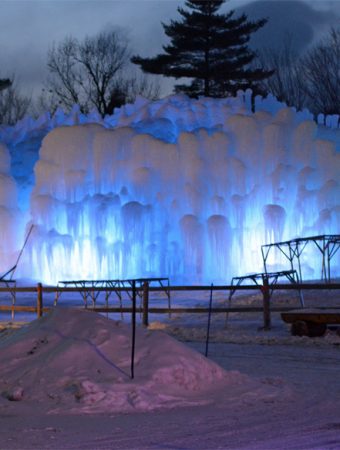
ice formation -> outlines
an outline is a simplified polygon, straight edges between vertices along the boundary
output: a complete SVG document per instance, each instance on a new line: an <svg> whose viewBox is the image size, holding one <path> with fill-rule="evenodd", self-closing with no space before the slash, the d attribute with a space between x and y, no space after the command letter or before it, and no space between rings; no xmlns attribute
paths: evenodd
<svg viewBox="0 0 340 450"><path fill-rule="evenodd" d="M220 99L202 98L194 100L178 95L152 102L139 98L135 104L125 106L103 120L94 113L84 118L76 108L68 117L59 111L53 118L47 115L35 123L23 123L14 129L2 131L2 138L10 148L13 161L25 157L25 142L31 156L27 164L12 166L12 173L18 184L24 221L34 223L34 231L18 272L23 277L35 278L51 284L63 279L117 279L150 276L169 276L172 282L186 283L217 282L228 283L232 276L263 270L260 245L281 240L321 234L339 234L340 212L340 134L335 118L328 122L332 127L317 125L307 111L297 112L271 98L256 98L254 113L251 109L250 92L245 92L234 98ZM303 264L307 278L319 278L321 272L308 251ZM332 261L333 275L340 275L339 254ZM285 263L281 261L270 261L270 268L276 268ZM26 177L17 173L28 166ZM38 148L43 137L39 155L31 149ZM20 144L22 149L19 157L17 149ZM9 263L9 257L0 263Z"/></svg>
<svg viewBox="0 0 340 450"><path fill-rule="evenodd" d="M10 173L10 155L8 149L5 145L0 143L0 226L0 260L13 259L18 240L20 239L20 223L22 222L22 218L18 208L17 187L14 179Z"/></svg>

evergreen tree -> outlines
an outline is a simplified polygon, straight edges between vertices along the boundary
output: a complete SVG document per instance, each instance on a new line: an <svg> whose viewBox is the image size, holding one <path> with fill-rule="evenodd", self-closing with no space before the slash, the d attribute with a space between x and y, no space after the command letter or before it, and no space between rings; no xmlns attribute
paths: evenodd
<svg viewBox="0 0 340 450"><path fill-rule="evenodd" d="M273 72L260 69L251 69L250 64L255 57L255 53L250 50L247 45L251 35L266 24L266 19L259 20L254 22L248 21L245 13L237 18L233 18L234 10L222 15L217 12L225 2L225 0L188 0L184 3L190 10L178 7L178 12L182 17L182 21L171 21L169 25L162 23L165 33L170 38L171 43L163 47L164 53L152 58L132 57L132 62L140 66L144 72L174 77L178 79L183 77L193 79L190 85L179 84L174 87L177 92L183 92L192 97L196 97L200 95L215 97L222 97L235 94L238 89L256 88L256 83L271 75Z"/></svg>
<svg viewBox="0 0 340 450"><path fill-rule="evenodd" d="M11 86L12 84L11 80L9 79L0 79L0 91L4 90Z"/></svg>

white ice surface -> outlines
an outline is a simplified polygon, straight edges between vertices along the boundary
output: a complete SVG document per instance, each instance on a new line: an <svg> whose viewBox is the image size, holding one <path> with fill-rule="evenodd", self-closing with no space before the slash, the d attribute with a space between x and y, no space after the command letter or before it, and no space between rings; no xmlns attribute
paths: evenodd
<svg viewBox="0 0 340 450"><path fill-rule="evenodd" d="M320 234L337 234L339 229L340 165L340 130L333 119L328 127L317 125L308 111L297 112L272 97L255 99L255 113L251 108L251 91L237 93L237 97L224 99L200 98L195 100L182 95L175 95L155 101L142 99L116 110L112 116L102 119L95 114L82 115L76 105L68 115L58 110L53 117L46 113L39 120L25 119L12 128L0 127L0 141L6 143L11 154L10 173L0 179L0 202L7 200L0 213L7 229L16 236L5 245L0 260L0 272L14 265L31 223L35 226L17 272L18 277L38 278L47 283L57 283L60 279L105 278L134 278L142 276L168 276L177 283L224 283L226 279L245 273L263 271L260 247L264 243ZM321 258L317 246L309 245L300 257L304 279L320 278ZM286 261L280 252L271 252L267 261L268 270L285 270ZM10 206L19 209L24 213L13 217L12 223L7 225ZM339 276L339 252L333 258L333 276ZM1 149L0 168L9 169L8 160ZM18 201L13 197L14 187L18 193Z"/></svg>

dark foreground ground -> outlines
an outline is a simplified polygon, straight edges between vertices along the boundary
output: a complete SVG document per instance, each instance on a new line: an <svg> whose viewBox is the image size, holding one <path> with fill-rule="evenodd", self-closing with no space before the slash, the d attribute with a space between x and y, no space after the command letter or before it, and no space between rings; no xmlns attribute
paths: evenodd
<svg viewBox="0 0 340 450"><path fill-rule="evenodd" d="M128 414L65 415L46 415L39 406L32 408L21 402L0 408L0 450L51 449L57 450L78 449L86 450L105 449L200 449L281 450L285 449L300 450L316 449L321 450L340 449L340 338L333 329L323 337L316 339L292 337L286 324L282 322L278 314L273 316L273 329L268 332L259 331L262 321L262 315L234 314L226 330L223 316L213 317L211 333L213 342L209 344L209 357L228 371L238 371L277 389L278 395L261 395L261 391L243 393L226 391L211 399L211 405L187 407L155 412ZM206 317L196 317L172 317L164 329L201 353L205 347ZM337 292L322 298L317 291L306 305L314 307L327 300L330 305L339 304ZM277 300L285 305L287 297L283 296ZM153 327L162 327L162 323L155 320ZM252 304L254 298L245 299L245 304Z"/></svg>
<svg viewBox="0 0 340 450"><path fill-rule="evenodd" d="M202 407L183 408L167 411L126 415L111 415L55 416L41 415L39 410L22 410L20 416L2 411L0 417L0 435L1 449L166 449L252 449L256 450L293 449L340 449L340 348L336 345L322 346L314 345L251 345L216 343L210 345L210 357L229 370L237 370L255 377L260 377L273 384L285 386L284 398L262 399L250 393L242 399L235 398L225 402L223 398L215 399L213 404ZM201 350L202 343L189 343L193 347Z"/></svg>

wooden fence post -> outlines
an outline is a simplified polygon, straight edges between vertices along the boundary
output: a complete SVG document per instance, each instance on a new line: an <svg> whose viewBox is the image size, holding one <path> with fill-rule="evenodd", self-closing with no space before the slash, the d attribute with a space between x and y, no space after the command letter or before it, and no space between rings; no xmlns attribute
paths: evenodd
<svg viewBox="0 0 340 450"><path fill-rule="evenodd" d="M271 322L270 303L270 291L269 287L268 278L264 276L263 281L263 285L261 289L263 296L263 318L264 322L263 327L264 330L270 330L271 326Z"/></svg>
<svg viewBox="0 0 340 450"><path fill-rule="evenodd" d="M142 322L145 327L147 327L149 324L148 319L149 299L149 284L146 280L143 284L143 313Z"/></svg>
<svg viewBox="0 0 340 450"><path fill-rule="evenodd" d="M42 317L43 311L43 292L42 285L43 284L39 283L37 285L37 316L38 318Z"/></svg>

